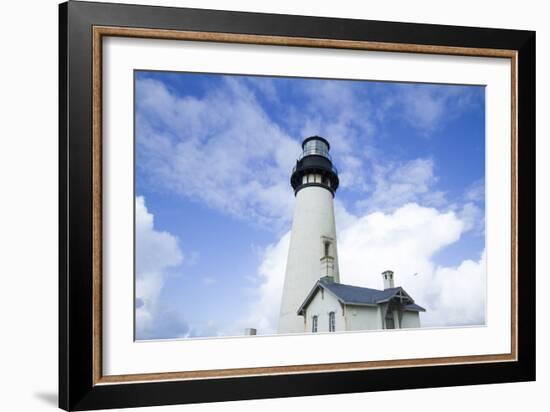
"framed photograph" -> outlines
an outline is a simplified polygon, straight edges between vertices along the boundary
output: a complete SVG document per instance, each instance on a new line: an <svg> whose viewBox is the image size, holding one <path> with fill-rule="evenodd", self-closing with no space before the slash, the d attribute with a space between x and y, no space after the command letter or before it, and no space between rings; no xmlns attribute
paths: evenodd
<svg viewBox="0 0 550 412"><path fill-rule="evenodd" d="M80 410L524 381L535 380L535 32L524 31L69 1L60 5L60 311L60 408Z"/></svg>

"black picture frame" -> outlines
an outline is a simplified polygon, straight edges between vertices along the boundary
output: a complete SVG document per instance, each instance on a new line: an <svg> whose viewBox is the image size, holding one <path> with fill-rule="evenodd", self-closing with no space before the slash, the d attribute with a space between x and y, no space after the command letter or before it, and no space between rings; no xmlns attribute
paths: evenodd
<svg viewBox="0 0 550 412"><path fill-rule="evenodd" d="M59 377L59 407L66 410L84 410L315 395L525 381L535 380L535 95L535 32L528 31L297 16L70 1L59 6ZM94 383L93 321L92 140L92 28L97 25L139 28L262 35L458 47L515 50L517 54L518 199L517 204L518 280L517 361L330 372L285 374L208 379L181 380L99 385Z"/></svg>

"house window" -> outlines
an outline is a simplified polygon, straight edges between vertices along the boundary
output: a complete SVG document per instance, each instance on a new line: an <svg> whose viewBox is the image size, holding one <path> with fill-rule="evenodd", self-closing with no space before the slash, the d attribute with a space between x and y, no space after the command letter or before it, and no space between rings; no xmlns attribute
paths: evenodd
<svg viewBox="0 0 550 412"><path fill-rule="evenodd" d="M330 312L329 315L329 332L334 332L335 330L335 312Z"/></svg>
<svg viewBox="0 0 550 412"><path fill-rule="evenodd" d="M312 332L314 333L318 331L318 316L316 315L312 317Z"/></svg>

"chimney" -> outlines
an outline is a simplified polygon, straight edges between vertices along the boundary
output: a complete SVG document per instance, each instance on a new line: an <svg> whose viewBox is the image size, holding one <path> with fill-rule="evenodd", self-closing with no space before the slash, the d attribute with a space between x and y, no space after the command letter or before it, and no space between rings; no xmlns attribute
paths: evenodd
<svg viewBox="0 0 550 412"><path fill-rule="evenodd" d="M384 285L384 289L394 288L394 272L390 270L385 270L387 271L382 272L382 274Z"/></svg>

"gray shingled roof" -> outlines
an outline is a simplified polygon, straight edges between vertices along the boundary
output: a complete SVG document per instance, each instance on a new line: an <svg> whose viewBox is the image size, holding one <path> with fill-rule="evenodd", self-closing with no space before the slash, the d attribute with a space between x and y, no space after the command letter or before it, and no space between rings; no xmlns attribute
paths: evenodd
<svg viewBox="0 0 550 412"><path fill-rule="evenodd" d="M392 288L384 290L380 290L362 287L360 287L325 281L321 278L320 282L324 287L332 292L345 303L368 304L376 304L382 301L386 301L395 295L401 288Z"/></svg>
<svg viewBox="0 0 550 412"><path fill-rule="evenodd" d="M314 296L316 291L320 286L332 292L343 304L370 305L374 305L388 301L400 292L400 291L407 296L409 295L400 287L389 288L384 290L380 290L362 287L347 285L330 281L322 278L316 284L297 312L301 313L302 309L306 307ZM418 311L426 311L420 306L415 304L412 298L410 298L411 302L403 307L405 310Z"/></svg>

